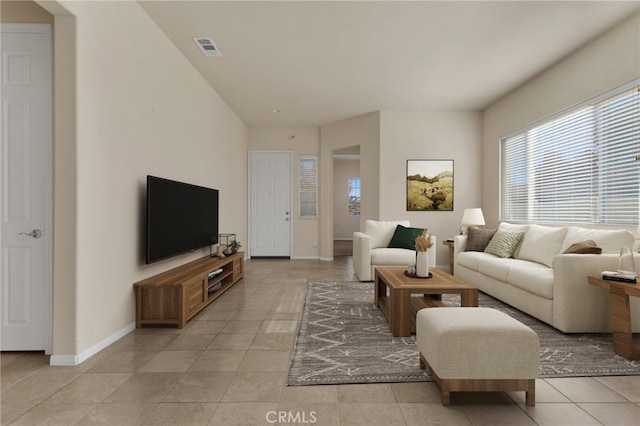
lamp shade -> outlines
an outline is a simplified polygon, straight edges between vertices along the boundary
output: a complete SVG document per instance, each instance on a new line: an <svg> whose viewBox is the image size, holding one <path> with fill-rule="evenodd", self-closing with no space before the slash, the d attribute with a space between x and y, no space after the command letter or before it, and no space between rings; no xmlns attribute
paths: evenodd
<svg viewBox="0 0 640 426"><path fill-rule="evenodd" d="M472 208L468 209L465 209L462 219L461 224L465 226L485 225L485 220L481 208Z"/></svg>

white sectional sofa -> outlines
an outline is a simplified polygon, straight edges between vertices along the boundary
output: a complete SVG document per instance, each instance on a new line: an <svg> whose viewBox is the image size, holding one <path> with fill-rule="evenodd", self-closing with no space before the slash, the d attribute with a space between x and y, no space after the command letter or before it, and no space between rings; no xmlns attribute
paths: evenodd
<svg viewBox="0 0 640 426"><path fill-rule="evenodd" d="M610 304L608 291L588 284L587 276L599 276L603 270L617 270L621 246L632 246L635 236L627 230L596 230L577 227L555 227L536 225L520 225L501 223L497 231L524 232L524 236L510 257L504 258L482 251L466 251L469 237L461 235L455 237L455 275L464 281L477 286L482 291L567 333L598 332L611 332ZM591 239L602 250L602 254L563 254L572 244L584 242ZM640 304L638 298L631 298L632 330L640 331ZM640 271L640 256L635 254L636 271ZM478 241L474 236L473 246Z"/></svg>
<svg viewBox="0 0 640 426"><path fill-rule="evenodd" d="M356 275L360 281L372 281L375 276L375 266L407 266L416 262L416 251L404 248L388 247L396 231L398 225L410 229L410 221L380 221L366 220L362 232L353 232L353 264ZM430 267L436 267L436 252L435 247L436 237L432 236L432 247L427 251Z"/></svg>

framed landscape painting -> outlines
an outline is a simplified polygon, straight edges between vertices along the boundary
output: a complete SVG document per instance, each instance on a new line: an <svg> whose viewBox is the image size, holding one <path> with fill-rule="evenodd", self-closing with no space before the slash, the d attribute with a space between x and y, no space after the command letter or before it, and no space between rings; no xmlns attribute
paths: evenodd
<svg viewBox="0 0 640 426"><path fill-rule="evenodd" d="M454 177L454 160L407 160L407 184L406 207L407 211L453 211Z"/></svg>

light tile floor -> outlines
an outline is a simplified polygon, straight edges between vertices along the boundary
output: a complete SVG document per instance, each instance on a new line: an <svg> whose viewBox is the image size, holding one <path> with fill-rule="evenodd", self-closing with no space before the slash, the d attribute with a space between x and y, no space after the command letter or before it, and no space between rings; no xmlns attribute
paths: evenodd
<svg viewBox="0 0 640 426"><path fill-rule="evenodd" d="M184 330L153 328L136 330L77 367L49 367L46 355L30 353L2 353L2 424L25 425L231 425L264 424L367 425L640 425L640 376L624 377L578 378L537 380L536 407L525 407L523 392L453 394L453 405L442 407L437 386L433 383L413 383L293 387L284 386L296 328L303 306L306 280L355 280L350 257L337 257L334 262L266 259L246 261L246 277L187 324Z"/></svg>

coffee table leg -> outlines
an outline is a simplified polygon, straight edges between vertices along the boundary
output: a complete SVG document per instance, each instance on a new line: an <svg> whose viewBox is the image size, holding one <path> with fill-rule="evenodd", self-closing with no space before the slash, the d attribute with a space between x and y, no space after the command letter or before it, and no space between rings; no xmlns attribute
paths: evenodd
<svg viewBox="0 0 640 426"><path fill-rule="evenodd" d="M374 305L380 309L380 298L387 296L387 287L384 281L380 277L376 272L374 283Z"/></svg>
<svg viewBox="0 0 640 426"><path fill-rule="evenodd" d="M392 334L395 337L406 337L410 335L409 301L411 294L409 291L394 289L390 288L389 303L390 312L389 317L389 323Z"/></svg>
<svg viewBox="0 0 640 426"><path fill-rule="evenodd" d="M472 290L461 290L461 307L478 307L478 292L477 288Z"/></svg>

